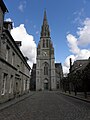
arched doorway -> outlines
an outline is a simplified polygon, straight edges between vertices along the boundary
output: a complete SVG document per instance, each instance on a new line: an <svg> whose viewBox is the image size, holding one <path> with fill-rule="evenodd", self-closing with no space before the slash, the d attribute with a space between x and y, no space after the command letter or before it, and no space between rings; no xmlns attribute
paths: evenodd
<svg viewBox="0 0 90 120"><path fill-rule="evenodd" d="M48 90L48 79L45 79L44 82L44 90Z"/></svg>

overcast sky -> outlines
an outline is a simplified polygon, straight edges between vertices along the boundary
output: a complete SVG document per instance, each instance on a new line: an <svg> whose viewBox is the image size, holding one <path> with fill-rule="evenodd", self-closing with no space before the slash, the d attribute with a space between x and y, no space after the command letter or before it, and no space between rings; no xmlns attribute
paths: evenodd
<svg viewBox="0 0 90 120"><path fill-rule="evenodd" d="M11 20L13 21L13 25L14 27L11 33L14 39L17 40L22 41L22 45L21 49L24 55L29 57L29 63L31 66L33 62L36 62L36 48L38 43L40 39L41 26L43 21L44 10L46 9L48 22L50 29L51 33L51 37L55 50L55 60L56 62L60 62L62 63L64 72L68 72L69 66L69 58L71 57L73 61L79 59L88 59L90 56L90 0L4 0L9 12L5 16L5 20Z"/></svg>

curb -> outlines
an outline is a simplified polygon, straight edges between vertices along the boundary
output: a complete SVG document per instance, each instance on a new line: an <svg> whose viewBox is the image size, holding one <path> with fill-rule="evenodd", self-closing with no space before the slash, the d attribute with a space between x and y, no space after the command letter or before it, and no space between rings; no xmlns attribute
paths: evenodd
<svg viewBox="0 0 90 120"><path fill-rule="evenodd" d="M29 93L20 97L18 97L9 101L5 102L6 103L1 103L0 106L0 111L13 105L21 101L22 101L27 98L33 95L34 95L34 91L33 93Z"/></svg>
<svg viewBox="0 0 90 120"><path fill-rule="evenodd" d="M80 98L80 97L75 96L68 94L60 92L60 94L62 94L76 99L82 100L82 101L90 103L90 100Z"/></svg>

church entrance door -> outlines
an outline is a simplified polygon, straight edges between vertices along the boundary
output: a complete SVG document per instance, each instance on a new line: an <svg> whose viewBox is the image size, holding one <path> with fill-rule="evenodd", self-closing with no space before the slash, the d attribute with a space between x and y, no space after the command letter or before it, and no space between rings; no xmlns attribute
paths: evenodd
<svg viewBox="0 0 90 120"><path fill-rule="evenodd" d="M44 81L44 90L48 90L48 80L46 78Z"/></svg>
<svg viewBox="0 0 90 120"><path fill-rule="evenodd" d="M44 83L44 90L48 90L48 83Z"/></svg>

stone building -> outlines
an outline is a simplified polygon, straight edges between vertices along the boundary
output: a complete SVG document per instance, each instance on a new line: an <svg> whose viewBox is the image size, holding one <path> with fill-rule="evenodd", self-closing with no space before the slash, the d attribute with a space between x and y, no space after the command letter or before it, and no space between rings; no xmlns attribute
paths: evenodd
<svg viewBox="0 0 90 120"><path fill-rule="evenodd" d="M63 77L63 72L61 63L55 63L55 67L56 79L56 87L57 89L61 89L61 85L60 87L61 83L60 83Z"/></svg>
<svg viewBox="0 0 90 120"><path fill-rule="evenodd" d="M36 89L36 64L34 62L31 73L30 85L30 89L31 91L35 91Z"/></svg>
<svg viewBox="0 0 90 120"><path fill-rule="evenodd" d="M51 40L49 27L46 14L46 11L44 11L44 15L43 24L41 28L41 33L40 40L38 44L37 51L36 66L36 90L56 90L57 88L56 74L55 63L54 48Z"/></svg>
<svg viewBox="0 0 90 120"><path fill-rule="evenodd" d="M76 89L77 93L79 91L84 91L84 89L85 87L85 90L90 91L90 58L88 59L78 60L74 61L73 65L70 58L70 73L68 74L69 80L69 86L71 91L75 91Z"/></svg>
<svg viewBox="0 0 90 120"><path fill-rule="evenodd" d="M0 1L0 103L4 102L15 97L22 95L25 93L27 93L29 90L30 74L30 67L27 63L26 59L23 55L18 46L15 42L10 33L10 31L12 27L12 23L10 22L5 22L4 20L4 16L7 11L8 11L3 1L1 0Z"/></svg>

